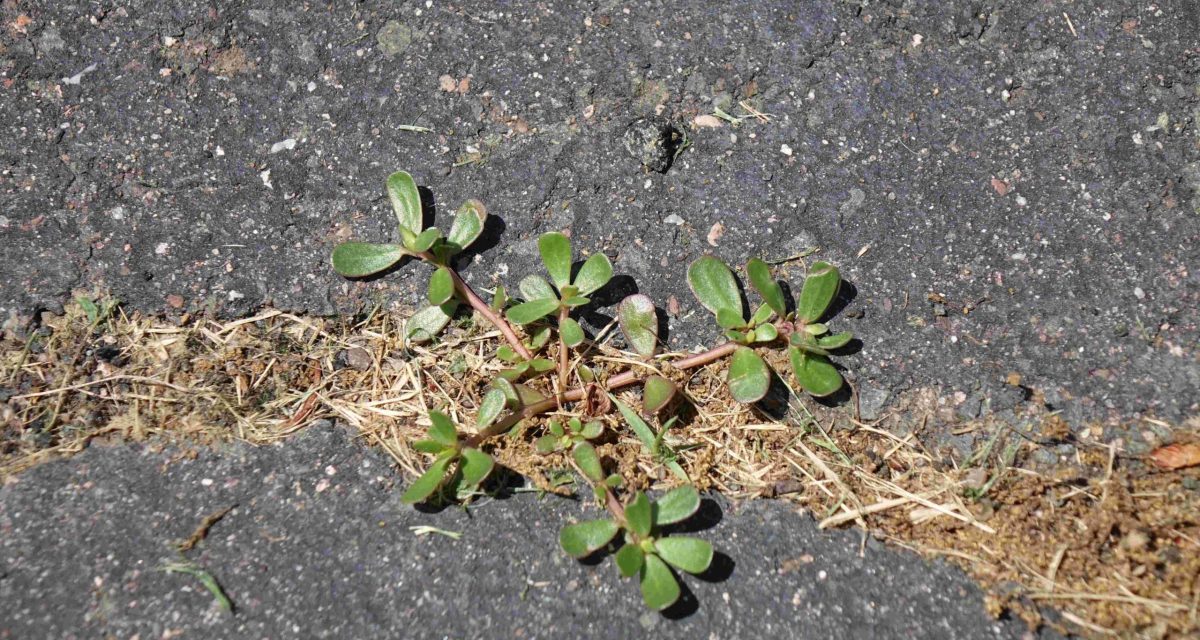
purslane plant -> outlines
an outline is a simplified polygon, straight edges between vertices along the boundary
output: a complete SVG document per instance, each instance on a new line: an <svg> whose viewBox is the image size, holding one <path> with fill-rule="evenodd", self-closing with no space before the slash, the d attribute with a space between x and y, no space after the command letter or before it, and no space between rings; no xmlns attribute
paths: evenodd
<svg viewBox="0 0 1200 640"><path fill-rule="evenodd" d="M538 238L539 254L550 280L533 274L519 281L520 301L512 301L500 286L489 305L456 272L452 261L480 237L488 219L485 206L470 199L457 210L448 233L425 227L419 192L411 175L398 171L387 179L387 193L397 219L399 243L346 242L333 249L333 269L347 277L361 278L384 272L406 258L421 260L433 268L427 289L427 303L404 324L406 342L429 341L442 331L463 303L500 331L506 343L495 354L507 367L491 382L479 404L473 433L461 433L443 412L430 412L429 438L413 443L413 448L434 458L429 467L402 496L409 503L468 495L482 486L495 466L485 449L490 439L527 432L512 426L553 410L576 414L549 421L534 447L545 454L569 450L572 464L591 486L594 496L611 517L567 526L559 537L562 548L577 558L611 547L619 570L625 577L638 576L646 606L659 611L675 602L681 590L669 566L690 573L704 573L714 553L708 541L663 534L662 528L691 516L698 509L700 495L687 483L653 501L640 491L620 499L624 480L619 474L606 475L594 444L608 437L598 415L616 406L624 422L652 459L685 483L690 481L677 459L678 448L668 445L663 436L679 416L662 416L676 411L679 388L667 377L652 373L654 367L633 367L601 379L582 362L571 363L573 349L585 360L587 335L572 314L613 278L613 267L606 255L596 252L574 268L570 238L554 231ZM727 342L700 353L667 360L669 370L688 370L729 358L726 380L731 396L740 403L756 403L768 393L773 373L760 351L785 348L793 379L808 393L822 397L840 390L844 381L828 355L851 342L850 332L832 334L822 321L836 297L842 279L836 267L822 261L812 265L792 308L766 262L754 258L744 266L748 281L763 300L749 315L733 271L716 257L703 256L690 264L686 278L699 303L712 313ZM658 347L658 316L652 299L635 293L616 305L617 323L627 345L646 361L654 357ZM641 383L643 415L611 394L615 390ZM551 396L539 391L536 376L554 372ZM657 433L642 415L662 424ZM580 384L570 387L572 372Z"/></svg>

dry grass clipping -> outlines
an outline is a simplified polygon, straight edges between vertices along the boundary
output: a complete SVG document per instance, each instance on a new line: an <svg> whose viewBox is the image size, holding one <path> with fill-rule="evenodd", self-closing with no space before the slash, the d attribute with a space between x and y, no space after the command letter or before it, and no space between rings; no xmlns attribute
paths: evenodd
<svg viewBox="0 0 1200 640"><path fill-rule="evenodd" d="M1088 636L1187 637L1200 631L1200 469L1157 472L1120 452L1119 445L1078 442L1078 459L1048 470L1036 470L1029 455L1045 444L1031 433L1064 431L1057 417L1029 414L1026 431L1002 422L979 421L963 427L992 434L977 454L958 462L928 451L920 438L931 415L913 407L870 425L857 422L847 408L829 409L786 393L767 398L767 414L730 401L718 365L684 373L600 345L593 361L601 377L632 363L659 368L678 382L686 395L681 422L670 430L666 443L681 449L678 461L699 488L720 490L733 497L777 497L809 509L825 528L856 523L864 532L960 565L988 587L991 611L1014 610L1029 621ZM400 317L378 312L353 321L301 317L271 309L233 323L186 317L177 322L120 313L94 325L73 306L28 335L4 334L0 351L0 480L42 462L78 452L97 439L194 445L239 440L256 444L275 442L321 419L338 419L387 452L406 475L417 474L427 462L409 446L426 430L428 410L443 409L460 425L470 425L486 385L500 368L491 356L499 344L497 333L466 318L457 322L440 342L406 347L398 340ZM524 475L542 491L567 492L573 490L564 454L538 455L532 444L544 427L544 417L519 425L514 436L495 440L490 450L499 463ZM599 449L638 488L667 487L675 480L611 414ZM1052 624L1041 616L1047 609L1059 612ZM621 395L636 406L637 390Z"/></svg>

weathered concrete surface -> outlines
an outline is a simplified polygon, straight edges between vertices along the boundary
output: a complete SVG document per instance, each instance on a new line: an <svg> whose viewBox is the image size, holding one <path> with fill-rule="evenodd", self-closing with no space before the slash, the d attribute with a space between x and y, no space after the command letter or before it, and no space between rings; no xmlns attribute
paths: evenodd
<svg viewBox="0 0 1200 640"><path fill-rule="evenodd" d="M559 499L538 500L532 494L428 515L400 503L390 460L332 428L314 428L280 446L203 452L193 459L174 450L155 453L135 447L90 450L75 458L36 467L0 492L0 638L194 637L215 638L793 638L1020 638L1025 630L1019 621L994 622L984 613L979 590L960 571L942 563L929 563L869 540L861 557L855 532L818 532L813 522L782 502L707 503L695 535L712 539L720 554L706 577L685 577L685 599L665 616L645 611L635 584L620 579L612 560L583 565L557 549L557 532L568 520L596 516L596 510ZM161 571L162 565L183 560L172 544L189 537L207 515L233 506L186 559L212 574L235 605L233 616L223 611L196 578ZM432 526L463 535L456 541L439 535L415 536L412 526Z"/></svg>
<svg viewBox="0 0 1200 640"><path fill-rule="evenodd" d="M381 300L407 306L419 302L426 271L418 265L366 284L343 281L327 267L330 248L344 238L388 240L394 233L381 186L388 172L404 167L431 189L439 213L477 196L498 216L491 242L465 270L475 285L510 284L535 269L534 238L548 229L569 229L581 247L609 252L620 272L664 307L673 295L682 311L671 323L672 343L683 349L716 336L683 282L686 262L708 252L738 264L754 254L778 260L817 245L855 287L836 324L863 337L863 351L842 360L874 409L904 389L932 386L967 412L1012 409L1027 394L1003 392L1009 371L1075 420L1156 415L1173 421L1197 411L1200 233L1199 14L1195 2L862 2L516 3L374 2L321 4L170 1L105 4L54 1L4 4L0 38L0 236L5 247L0 309L6 316L58 307L72 287L106 286L131 307L172 312L178 307L241 314L264 304L329 314ZM655 114L688 135L686 146L665 173L649 171L622 141L637 120ZM771 119L704 129L692 121L717 109L745 117L742 101Z"/></svg>

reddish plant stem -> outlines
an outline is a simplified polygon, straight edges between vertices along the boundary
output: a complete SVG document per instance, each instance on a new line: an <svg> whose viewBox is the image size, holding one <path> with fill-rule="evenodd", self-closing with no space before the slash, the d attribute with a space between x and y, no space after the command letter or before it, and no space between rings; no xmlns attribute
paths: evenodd
<svg viewBox="0 0 1200 640"><path fill-rule="evenodd" d="M558 376L559 388L562 389L566 387L569 377L569 353L562 335L562 328L563 324L568 317L569 309L565 305L560 307L558 315L558 335L559 357Z"/></svg>
<svg viewBox="0 0 1200 640"><path fill-rule="evenodd" d="M492 310L490 306L478 296L459 274L456 270L447 266L448 270L452 277L456 289L472 308L499 330L505 339L524 360L532 360L533 356L507 321ZM421 258L436 266L432 256L427 252L420 254Z"/></svg>
<svg viewBox="0 0 1200 640"><path fill-rule="evenodd" d="M549 398L529 405L467 438L466 446L476 447L486 439L502 433L521 420L550 411L568 402L576 402L583 399L587 388L581 387L572 389L553 398ZM671 363L675 369L692 369L709 364L734 352L740 345L733 342L727 342L704 352L692 355ZM607 380L604 386L606 392L629 386L644 379L636 370L627 370Z"/></svg>
<svg viewBox="0 0 1200 640"><path fill-rule="evenodd" d="M613 516L616 522L623 527L627 527L627 520L624 506L616 496L614 491L606 484L602 483L593 483L572 458L571 464L580 475L582 477L594 487L599 487L604 491L605 497L605 507Z"/></svg>

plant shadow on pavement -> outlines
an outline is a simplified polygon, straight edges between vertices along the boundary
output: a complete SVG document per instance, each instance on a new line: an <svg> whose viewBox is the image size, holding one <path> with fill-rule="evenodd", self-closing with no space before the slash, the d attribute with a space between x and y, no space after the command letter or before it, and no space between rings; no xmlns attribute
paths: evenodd
<svg viewBox="0 0 1200 640"><path fill-rule="evenodd" d="M720 505L714 500L706 498L701 501L700 509L689 519L664 528L664 533L673 534L693 533L714 528L723 520L724 512ZM728 555L720 551L715 551L710 566L704 572L690 576L707 583L714 584L725 582L732 576L736 568L736 562ZM699 600L689 586L687 580L679 580L679 572L675 572L681 588L680 598L672 605L661 612L664 617L674 620L682 619L691 616L699 609Z"/></svg>

